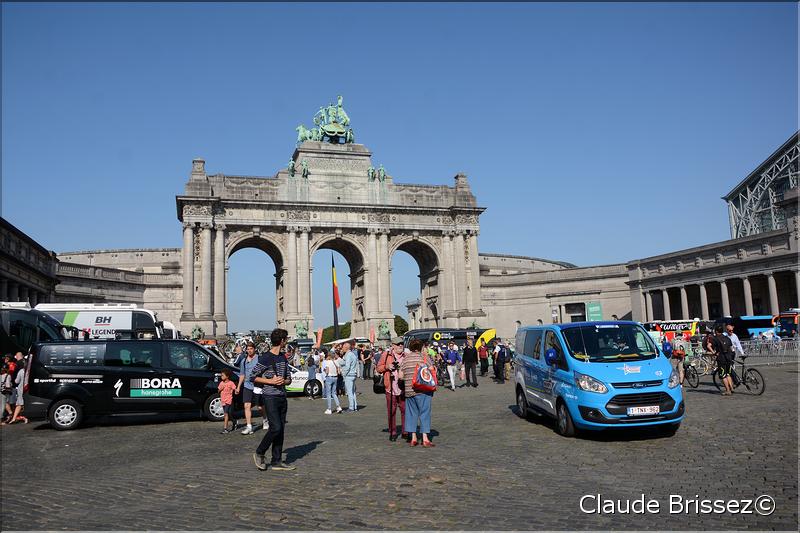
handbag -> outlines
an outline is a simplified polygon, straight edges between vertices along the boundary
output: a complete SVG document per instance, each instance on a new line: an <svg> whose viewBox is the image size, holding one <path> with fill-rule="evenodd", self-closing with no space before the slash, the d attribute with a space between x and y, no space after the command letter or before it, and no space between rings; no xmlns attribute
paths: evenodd
<svg viewBox="0 0 800 533"><path fill-rule="evenodd" d="M373 377L373 392L377 394L386 394L386 389L382 374L374 374Z"/></svg>
<svg viewBox="0 0 800 533"><path fill-rule="evenodd" d="M416 365L412 381L412 388L414 391L423 393L436 391L438 383L435 369L428 363L428 359L426 357L423 362Z"/></svg>

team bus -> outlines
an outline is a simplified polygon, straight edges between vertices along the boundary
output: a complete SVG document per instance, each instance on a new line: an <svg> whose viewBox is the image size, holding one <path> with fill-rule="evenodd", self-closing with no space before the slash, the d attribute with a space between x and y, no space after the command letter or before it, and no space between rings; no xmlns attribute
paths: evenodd
<svg viewBox="0 0 800 533"><path fill-rule="evenodd" d="M418 339L432 344L434 342L447 344L452 341L461 349L466 345L466 340L468 337L473 339L475 346L479 345L479 340L484 340L487 344L496 337L496 329L468 328L464 329L454 328L429 328L427 329L417 329L409 331L404 335L404 344L406 348L412 339Z"/></svg>
<svg viewBox="0 0 800 533"><path fill-rule="evenodd" d="M711 326L710 322L697 319L689 320L654 321L642 323L643 328L659 343L665 338L670 342L674 339L676 335L686 338L688 338L704 335Z"/></svg>
<svg viewBox="0 0 800 533"><path fill-rule="evenodd" d="M732 317L728 316L720 318L715 321L715 325L733 325L735 334L742 340L757 337L763 333L776 330L772 315L747 315L743 316Z"/></svg>
<svg viewBox="0 0 800 533"><path fill-rule="evenodd" d="M781 313L772 319L776 334L782 337L792 337L798 334L798 323L800 315L800 308L793 308Z"/></svg>
<svg viewBox="0 0 800 533"><path fill-rule="evenodd" d="M88 334L89 339L114 339L120 334L131 332L136 337L165 338L179 338L179 333L173 324L159 321L155 313L149 310L140 308L135 304L80 304L46 303L35 306L36 310L46 313L65 326L75 328Z"/></svg>

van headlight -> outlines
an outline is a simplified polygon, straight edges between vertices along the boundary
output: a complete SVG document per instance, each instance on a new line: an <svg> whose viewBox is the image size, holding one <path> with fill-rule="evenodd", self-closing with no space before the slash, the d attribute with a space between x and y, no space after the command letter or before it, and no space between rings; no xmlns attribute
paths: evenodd
<svg viewBox="0 0 800 533"><path fill-rule="evenodd" d="M668 382L668 387L670 388L674 388L680 385L680 377L678 373L674 370L672 370Z"/></svg>
<svg viewBox="0 0 800 533"><path fill-rule="evenodd" d="M604 383L590 376L582 374L576 371L574 373L575 384L583 391L593 392L602 394L607 392L608 390Z"/></svg>

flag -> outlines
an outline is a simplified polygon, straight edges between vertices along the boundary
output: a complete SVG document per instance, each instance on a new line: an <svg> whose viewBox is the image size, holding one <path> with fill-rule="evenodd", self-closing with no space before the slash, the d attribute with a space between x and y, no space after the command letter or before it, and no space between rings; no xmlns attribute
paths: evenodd
<svg viewBox="0 0 800 533"><path fill-rule="evenodd" d="M338 309L340 306L340 301L337 282L336 275L335 267L334 263L333 256L331 256L332 283L333 307L334 333L334 338L337 339L339 338Z"/></svg>
<svg viewBox="0 0 800 533"><path fill-rule="evenodd" d="M314 346L316 348L322 347L321 346L322 337L323 333L323 328L319 328L316 334L316 342Z"/></svg>
<svg viewBox="0 0 800 533"><path fill-rule="evenodd" d="M370 329L370 335L369 337L370 343L374 344L375 342L375 330L373 325Z"/></svg>

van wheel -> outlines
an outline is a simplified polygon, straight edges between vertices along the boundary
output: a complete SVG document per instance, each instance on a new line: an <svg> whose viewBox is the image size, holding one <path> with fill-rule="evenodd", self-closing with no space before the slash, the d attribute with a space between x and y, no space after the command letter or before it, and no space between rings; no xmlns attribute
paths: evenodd
<svg viewBox="0 0 800 533"><path fill-rule="evenodd" d="M219 393L215 393L207 399L204 405L204 415L207 420L214 422L218 422L224 420L224 412L222 402Z"/></svg>
<svg viewBox="0 0 800 533"><path fill-rule="evenodd" d="M575 437L576 431L569 410L564 402L559 400L557 407L557 429L558 433L565 437Z"/></svg>
<svg viewBox="0 0 800 533"><path fill-rule="evenodd" d="M525 397L525 394L521 387L518 386L517 389L516 399L517 409L517 413L520 418L527 419L529 416L529 411L527 401Z"/></svg>
<svg viewBox="0 0 800 533"><path fill-rule="evenodd" d="M68 399L64 399L57 402L51 407L48 414L48 418L51 426L57 430L71 430L77 428L81 422L83 417L83 409L80 403L74 400Z"/></svg>
<svg viewBox="0 0 800 533"><path fill-rule="evenodd" d="M304 394L307 396L321 396L322 391L322 387L319 381L315 379L315 380L307 382L304 387Z"/></svg>

